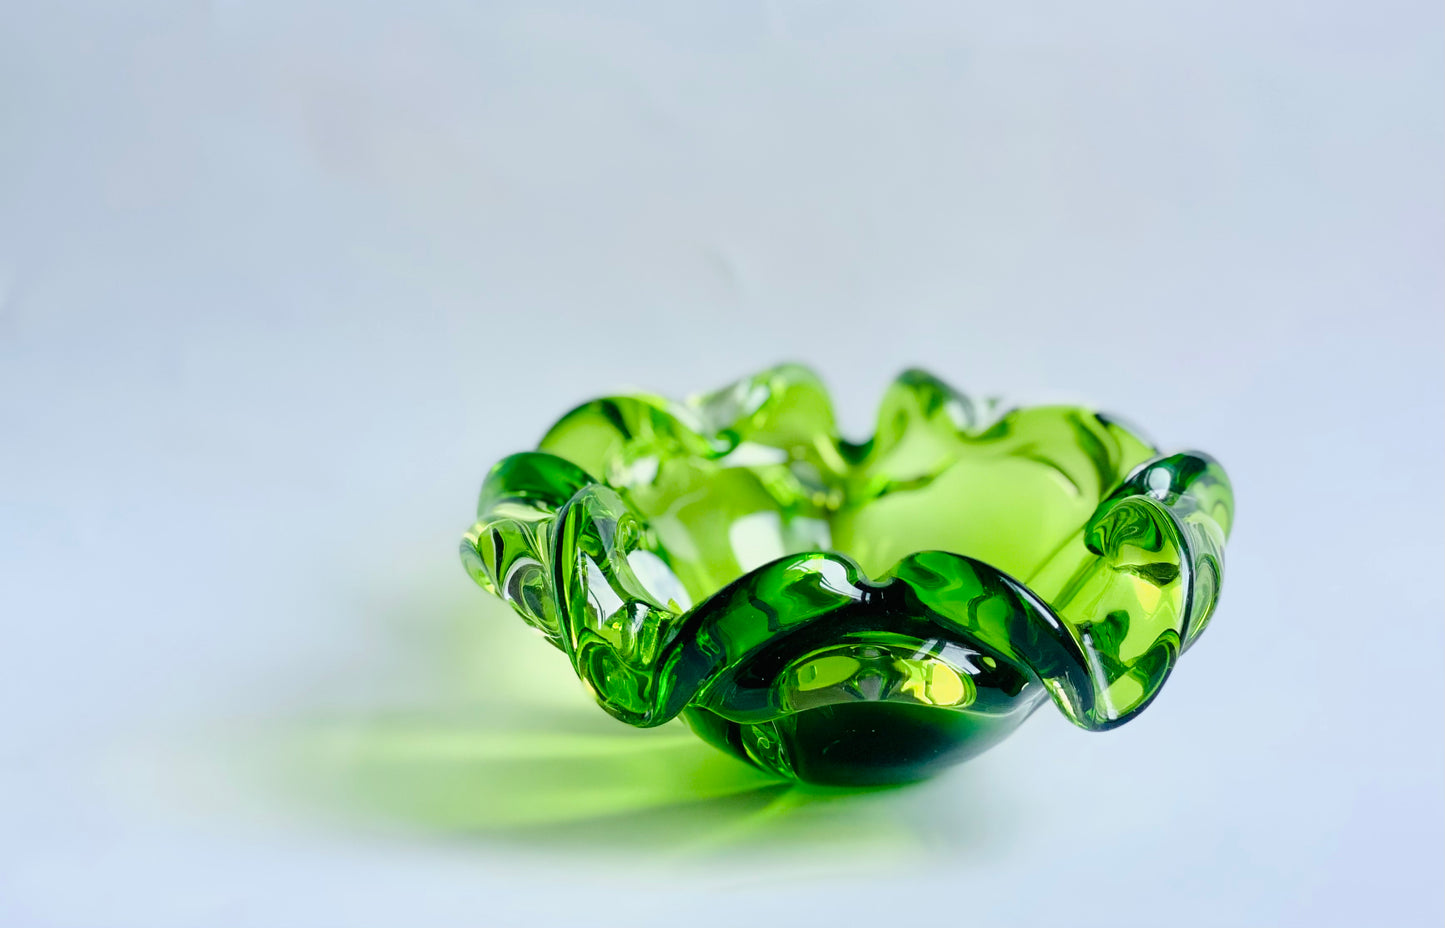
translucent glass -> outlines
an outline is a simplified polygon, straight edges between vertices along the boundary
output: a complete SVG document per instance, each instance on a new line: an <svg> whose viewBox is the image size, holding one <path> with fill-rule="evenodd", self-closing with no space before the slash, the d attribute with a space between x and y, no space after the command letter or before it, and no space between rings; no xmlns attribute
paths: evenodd
<svg viewBox="0 0 1445 928"><path fill-rule="evenodd" d="M1131 719L1153 700L1180 656L1206 627L1218 598L1233 504L1229 481L1217 461L1197 451L1165 456L1117 421L1077 406L1001 410L974 402L923 371L907 371L887 389L872 439L856 444L839 437L826 390L810 370L790 364L681 403L643 394L594 400L568 413L543 437L538 450L509 456L490 470L461 552L467 571L561 649L604 710L626 723L650 727L680 717L706 741L779 775L820 783L873 784L915 780L976 754L1006 736L1046 699L1086 730L1106 730Z"/></svg>

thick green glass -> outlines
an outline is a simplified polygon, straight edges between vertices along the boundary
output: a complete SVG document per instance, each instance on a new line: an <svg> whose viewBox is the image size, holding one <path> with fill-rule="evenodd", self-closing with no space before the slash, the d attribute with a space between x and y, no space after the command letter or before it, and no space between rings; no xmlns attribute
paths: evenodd
<svg viewBox="0 0 1445 928"><path fill-rule="evenodd" d="M1233 505L1229 480L1217 462L1198 451L1165 456L1117 421L1075 406L999 410L973 401L923 371L906 371L886 391L873 438L858 444L840 438L826 391L812 371L788 364L681 403L643 394L593 400L562 417L533 451L504 458L488 474L461 554L469 574L561 649L604 710L633 726L656 726L679 716L704 740L776 774L812 782L865 785L920 779L998 743L1048 697L1075 724L1097 732L1126 722L1153 700L1179 657L1206 627L1217 601Z"/></svg>

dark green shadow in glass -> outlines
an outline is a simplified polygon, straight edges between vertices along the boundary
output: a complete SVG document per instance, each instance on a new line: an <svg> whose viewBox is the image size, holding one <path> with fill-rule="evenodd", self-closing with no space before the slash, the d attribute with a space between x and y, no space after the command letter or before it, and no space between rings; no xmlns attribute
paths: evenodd
<svg viewBox="0 0 1445 928"><path fill-rule="evenodd" d="M676 402L649 395L614 396L584 404L560 419L534 451L509 456L490 470L461 553L469 574L559 647L604 710L632 726L652 727L680 717L705 741L772 774L811 783L853 786L906 782L926 777L998 743L1048 698L1076 725L1098 732L1125 723L1152 702L1180 656L1206 627L1217 601L1233 505L1229 481L1217 461L1197 451L1165 456L1118 421L1085 409L1065 406L1004 410L972 401L923 371L907 371L887 389L872 439L856 444L839 436L826 390L810 370L786 364L713 393Z"/></svg>

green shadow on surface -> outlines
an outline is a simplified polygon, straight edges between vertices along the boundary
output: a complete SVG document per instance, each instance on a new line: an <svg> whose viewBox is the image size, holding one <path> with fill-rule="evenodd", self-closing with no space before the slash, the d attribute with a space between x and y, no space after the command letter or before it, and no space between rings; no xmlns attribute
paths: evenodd
<svg viewBox="0 0 1445 928"><path fill-rule="evenodd" d="M678 722L647 731L630 728L606 716L586 695L564 659L498 602L415 611L383 620L403 644L398 659L405 665L419 664L420 684L397 708L387 704L308 724L297 730L289 765L304 795L352 820L396 825L438 834L481 837L511 844L585 852L629 848L665 851L672 859L731 852L740 847L843 849L866 839L871 850L907 851L967 837L919 801L900 811L898 801L919 787L852 789L817 787L780 781L703 743Z"/></svg>

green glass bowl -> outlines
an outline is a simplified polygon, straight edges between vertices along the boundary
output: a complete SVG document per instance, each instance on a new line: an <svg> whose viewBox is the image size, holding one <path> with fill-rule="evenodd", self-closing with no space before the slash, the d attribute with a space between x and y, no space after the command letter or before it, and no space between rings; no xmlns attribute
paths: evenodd
<svg viewBox="0 0 1445 928"><path fill-rule="evenodd" d="M595 399L565 415L532 451L506 457L489 472L461 552L468 573L560 648L605 711L634 726L656 726L679 716L709 743L781 776L817 783L865 785L917 780L984 750L1010 733L1047 697L1074 723L1095 732L1118 726L1143 710L1210 618L1218 597L1233 505L1229 479L1215 460L1197 451L1166 456L1118 421L1082 408L1060 406L1005 410L975 402L923 371L906 371L886 391L873 438L858 444L840 438L825 388L810 370L789 364L680 403L644 394Z"/></svg>

